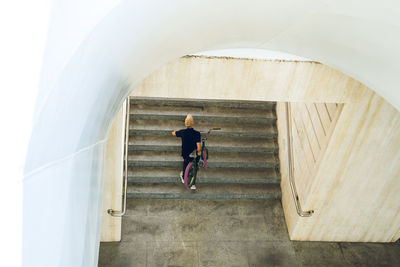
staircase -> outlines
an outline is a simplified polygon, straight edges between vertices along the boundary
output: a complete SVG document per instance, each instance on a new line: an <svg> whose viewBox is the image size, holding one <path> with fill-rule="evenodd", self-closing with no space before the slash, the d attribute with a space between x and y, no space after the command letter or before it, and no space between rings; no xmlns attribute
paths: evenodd
<svg viewBox="0 0 400 267"><path fill-rule="evenodd" d="M255 199L281 199L277 136L275 103L271 102L166 99L160 98L130 98L130 116L128 160L128 191L127 198L169 198L180 199L184 198L193 199L236 199L240 198ZM179 173L182 167L182 159L180 155L181 139L172 136L171 131L185 128L184 119L189 112L193 115L195 123L194 128L202 133L211 128L218 127L222 130L213 132L208 136L207 145L209 151L208 170L199 169L196 184L198 188L195 193L185 189L179 178Z"/></svg>

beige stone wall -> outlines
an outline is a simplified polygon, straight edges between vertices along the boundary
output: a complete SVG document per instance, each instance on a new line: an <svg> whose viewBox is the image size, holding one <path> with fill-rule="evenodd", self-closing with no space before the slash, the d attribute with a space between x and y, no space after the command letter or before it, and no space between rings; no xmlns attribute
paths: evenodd
<svg viewBox="0 0 400 267"><path fill-rule="evenodd" d="M123 169L124 134L125 110L125 103L116 116L108 132L106 150L104 170L104 180L103 197L102 212L101 235L101 242L121 241L121 217L112 217L107 212L108 209L121 210L122 185Z"/></svg>
<svg viewBox="0 0 400 267"><path fill-rule="evenodd" d="M176 98L257 100L328 103L345 103L356 102L370 91L366 86L336 70L324 65L313 62L293 62L244 59L210 58L204 57L184 57L163 66L147 77L138 85L132 88L132 96L170 97Z"/></svg>
<svg viewBox="0 0 400 267"><path fill-rule="evenodd" d="M292 124L291 129L293 157L293 178L298 195L300 205L303 211L311 210L305 205L310 197L310 191L315 181L315 177L324 158L332 134L335 129L337 120L340 116L343 104L329 103L305 103L293 102L289 104L289 111ZM286 112L285 102L278 102L277 105L278 130L279 134L278 138L282 183L281 188L286 192L290 192L288 158ZM291 214L291 219L287 220L288 224L288 231L292 235L299 218L296 211L292 194L283 194L282 202L286 214Z"/></svg>
<svg viewBox="0 0 400 267"><path fill-rule="evenodd" d="M293 233L292 239L313 240L360 241L387 242L394 241L399 238L400 220L400 156L400 113L382 98L371 92L370 96L359 103L350 105L345 105L331 139L323 162L320 167L310 192L306 207L316 210L315 217L305 220L301 219Z"/></svg>
<svg viewBox="0 0 400 267"><path fill-rule="evenodd" d="M397 193L400 188L400 113L380 97L371 92L369 97L357 103L344 105L325 151L318 164L315 174L304 180L303 173L308 169L307 164L296 165L295 178L298 192L303 210L315 210L313 216L309 218L304 218L297 216L293 198L291 194L287 171L286 128L284 121L285 113L283 103L279 103L278 108L280 139L281 172L282 178L281 186L283 195L282 200L289 232L292 240L331 241L386 242L396 241L400 236L400 198ZM299 149L294 151L295 157L304 157ZM294 133L294 146L300 146L296 141Z"/></svg>
<svg viewBox="0 0 400 267"><path fill-rule="evenodd" d="M300 240L345 241L370 241L389 242L400 238L400 148L400 116L398 111L368 88L357 81L339 72L321 64L310 62L289 62L218 58L184 57L161 67L133 89L132 96L185 98L253 100L287 102L298 102L293 106L296 111L294 140L296 144L295 155L295 169L299 193L304 210L311 209L315 210L315 214L309 218L302 218L297 215L287 178L287 167L284 160L287 149L285 140L280 140L282 202L291 239ZM321 136L322 128L312 129L316 116L326 116L321 120L326 134ZM282 105L278 103L278 127L282 128L285 123L281 117ZM322 108L327 108L325 115ZM315 142L321 142L320 147ZM311 157L314 163L310 165ZM316 135L312 136L314 130Z"/></svg>
<svg viewBox="0 0 400 267"><path fill-rule="evenodd" d="M292 131L294 162L294 175L296 176L297 188L299 192L300 201L305 200L304 198L309 195L313 180L323 159L332 134L344 104L328 103L301 103L291 102L290 106L292 122ZM282 118L286 121L286 116Z"/></svg>

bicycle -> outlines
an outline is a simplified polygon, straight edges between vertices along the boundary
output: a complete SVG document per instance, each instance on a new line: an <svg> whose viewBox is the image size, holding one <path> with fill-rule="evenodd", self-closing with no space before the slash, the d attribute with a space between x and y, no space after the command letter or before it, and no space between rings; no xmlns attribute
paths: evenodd
<svg viewBox="0 0 400 267"><path fill-rule="evenodd" d="M197 160L197 154L195 149L189 156L194 158L193 159L187 166L184 173L184 184L185 188L189 190L190 188L193 184L197 176L198 168L199 166L204 168L205 170L209 169L207 164L209 153L208 154L208 149L206 146L207 134L208 136L211 132L212 131L219 130L222 128L211 128L208 132L204 134L206 136L202 137L201 144L201 155L199 160Z"/></svg>

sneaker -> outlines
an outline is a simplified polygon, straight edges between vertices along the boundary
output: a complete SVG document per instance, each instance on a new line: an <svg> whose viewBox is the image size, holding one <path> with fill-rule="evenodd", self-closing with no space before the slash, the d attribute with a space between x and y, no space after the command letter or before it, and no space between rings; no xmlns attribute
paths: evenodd
<svg viewBox="0 0 400 267"><path fill-rule="evenodd" d="M196 186L194 185L193 185L189 188L192 190L196 190Z"/></svg>
<svg viewBox="0 0 400 267"><path fill-rule="evenodd" d="M182 183L184 183L183 175L183 171L181 171L180 174L180 178Z"/></svg>

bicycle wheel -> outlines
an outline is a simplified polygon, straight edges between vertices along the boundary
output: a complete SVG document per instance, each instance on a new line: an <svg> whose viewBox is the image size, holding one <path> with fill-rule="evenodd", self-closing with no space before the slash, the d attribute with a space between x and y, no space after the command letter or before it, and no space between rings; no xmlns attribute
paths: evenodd
<svg viewBox="0 0 400 267"><path fill-rule="evenodd" d="M193 184L195 176L195 167L193 163L194 162L190 162L187 166L185 170L184 179L184 187L185 185L186 189L190 189L190 186Z"/></svg>
<svg viewBox="0 0 400 267"><path fill-rule="evenodd" d="M207 162L208 156L208 150L206 149L205 148L202 152L202 154L204 165L203 165L205 170L209 169L208 168Z"/></svg>

